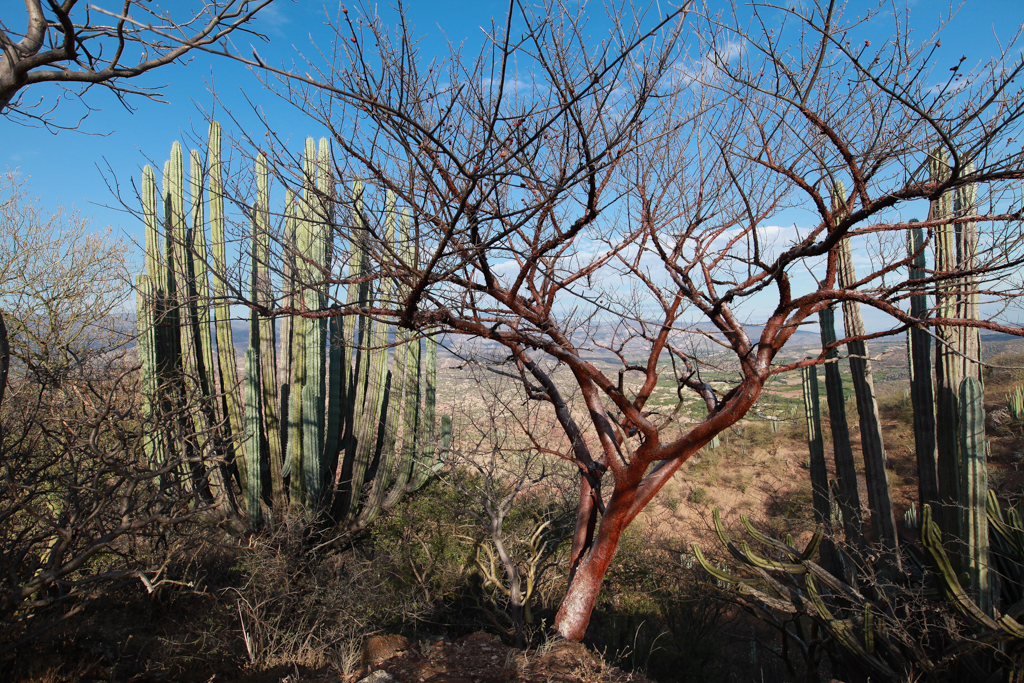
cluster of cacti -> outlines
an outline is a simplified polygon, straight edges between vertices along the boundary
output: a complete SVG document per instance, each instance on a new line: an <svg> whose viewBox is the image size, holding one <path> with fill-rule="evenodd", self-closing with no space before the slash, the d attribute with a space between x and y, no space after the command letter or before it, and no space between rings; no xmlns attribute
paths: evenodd
<svg viewBox="0 0 1024 683"><path fill-rule="evenodd" d="M925 505L914 525L919 527L922 545L931 561L943 599L975 629L969 642L947 624L934 618L934 607L926 602L935 584L919 571L905 578L907 585L861 577L853 580L828 569L823 554L820 561L814 556L826 546L821 533L814 534L803 551L796 547L791 535L780 541L758 532L744 515L740 519L750 537L768 550L768 554L755 552L748 542L734 542L726 531L716 508L712 514L720 541L738 563L733 568L710 562L695 544L692 548L693 556L714 579L719 588L728 591L750 611L764 616L766 622L788 631L786 636L806 650L827 643L839 646L829 651L835 665L837 657L854 664L871 680L965 680L964 675L981 680L1019 680L1024 671L1024 626L1019 622L1021 582L1014 581L1013 606L1003 615L980 603L964 584L943 546L941 532L932 519L931 505ZM1017 509L1001 510L993 495L988 498L988 517L1018 573L1005 575L1019 580L1024 558L1024 529ZM807 617L828 635L824 640L799 620ZM779 615L793 615L789 620Z"/></svg>
<svg viewBox="0 0 1024 683"><path fill-rule="evenodd" d="M920 525L920 517L915 503L912 501L909 507L904 514L904 524L907 529L912 530L918 529Z"/></svg>
<svg viewBox="0 0 1024 683"><path fill-rule="evenodd" d="M829 556L827 544L817 534L805 551L798 551L789 537L783 543L760 534L743 518L748 533L773 551L773 557L758 556L746 543L734 544L728 537L715 510L715 525L723 544L741 564L731 573L711 564L694 548L696 558L720 585L729 584L750 609L795 615L788 637L804 638L799 616L810 617L874 679L901 680L911 673L937 671L968 652L969 647L938 645L932 654L921 647L933 615L923 612L918 635L901 628L912 603L921 597L931 576L937 577L947 602L975 628L975 643L1001 644L999 661L993 667L983 666L990 676L998 666L1013 680L1024 680L1024 626L1017 622L1024 596L1024 529L1018 509L1002 509L987 487L987 448L980 368L980 347L977 330L937 324L934 364L929 333L923 325L909 329L907 341L920 499L905 512L904 525L917 530L935 572L891 573L892 563L862 563L857 571ZM924 322L930 316L977 319L977 297L971 273L978 239L972 223L949 219L973 215L974 189L969 186L942 196L931 203L929 229L934 238L935 269L926 271L926 233L919 224L910 227L907 238L911 316ZM861 547L857 486L836 349L833 309L825 308L819 313L837 480L826 486L816 368L803 368L803 376L815 518L824 527L828 490L842 511L846 541L854 550ZM894 527L888 528L892 515L884 458L866 348L857 340L847 345L859 412L870 506L878 540L896 552ZM856 283L848 240L841 240L835 250L840 288ZM844 304L845 336L855 338L865 333L856 305ZM1006 399L1014 420L1024 418L1024 387L1019 387ZM942 182L950 177L943 154L935 154L931 163L932 182ZM937 273L934 310L930 308L926 288ZM834 210L841 212L842 185L837 183ZM881 582L857 573L883 572ZM803 643L822 642L811 634ZM941 510L941 526L931 520ZM820 564L812 559L820 545ZM786 621L774 619L777 626L786 629ZM1000 603L1010 612L1000 616ZM989 564L995 562L1000 580Z"/></svg>
<svg viewBox="0 0 1024 683"><path fill-rule="evenodd" d="M907 633L890 626L898 623L903 615L893 612L892 605L883 600L875 601L868 598L856 587L815 561L824 539L820 532L814 534L803 550L797 548L792 537L788 535L781 541L761 533L741 514L741 522L752 539L766 548L769 554L758 554L747 541L734 542L724 528L717 508L713 513L714 526L722 544L739 564L730 570L708 560L697 545L691 546L695 558L723 590L729 591L754 614L763 615L766 622L786 631L786 640L796 643L808 661L808 670L814 670L821 661L810 655L823 642L834 643L853 656L872 680L902 681L913 665L907 658L891 656L906 649ZM801 618L810 618L811 628L801 622Z"/></svg>
<svg viewBox="0 0 1024 683"><path fill-rule="evenodd" d="M931 506L925 506L922 513L921 540L925 549L930 555L944 595L957 612L966 617L981 629L980 640L1002 644L1003 651L1013 661L1013 675L1007 680L1020 680L1024 673L1024 625L1017 621L1020 616L1019 603L1014 604L1006 614L999 614L989 602L979 602L977 592L971 583L965 590L961 583L962 574L958 574L943 545L940 529L932 520ZM1021 529L1018 516L1016 529L1002 521L1000 507L992 495L989 505L989 515L994 527L1019 541ZM1015 559L1018 569L1024 558L1016 547L1017 555Z"/></svg>
<svg viewBox="0 0 1024 683"><path fill-rule="evenodd" d="M363 316L330 317L331 281L344 275L334 271L347 255L348 304L364 306L376 300L392 300L395 284L383 277L374 289L366 275L372 266L363 241L368 230L358 182L353 189L352 218L343 229L334 216L335 182L328 140L306 140L302 192L286 191L280 254L273 254L267 161L261 153L256 160L256 199L248 209L252 227L243 248L249 262L247 299L253 303L241 383L238 379L229 302L244 295L229 275L220 127L212 123L205 165L198 151L191 151L190 220L186 220L181 147L176 142L164 171L163 200L158 202L155 175L148 165L143 174L143 206L146 228L146 273L138 277L139 352L147 412L175 402L195 400L194 423L174 426L148 442L149 455L158 461L166 458L165 451L203 442L213 459L194 457L197 491L208 491L211 482L201 463L220 462L221 479L212 483L233 501L232 478L237 480L249 519L260 520L267 506L290 502L328 513L335 522L349 528L365 525L381 510L424 483L439 464L435 455L436 339L395 331L395 353L389 353L391 327ZM405 259L413 259L407 217L403 217L395 243L396 203L388 196L383 235ZM279 306L302 312L276 320L256 312ZM451 434L450 418L443 417L440 437L444 447ZM179 439L182 430L205 435L203 439ZM336 235L346 240L334 253ZM203 209L208 206L209 241ZM425 344L425 362L420 361L420 344Z"/></svg>
<svg viewBox="0 0 1024 683"><path fill-rule="evenodd" d="M960 543L955 563L970 575L971 590L982 605L988 599L987 550L984 517L986 459L979 365L980 350L977 333L939 324L934 367L937 388L933 397L933 364L929 332L923 327L909 329L907 342L921 506L942 503L942 527L948 539ZM894 551L898 551L886 473L884 455L866 348L855 338L865 333L856 303L844 303L845 334L854 339L847 347L859 414L869 501L877 539ZM826 351L825 373L835 458L837 502L842 510L846 540L856 547L861 544L856 477L839 370L833 310L827 307L819 313L822 344ZM972 224L961 222L958 230L949 222L933 226L936 272L946 276L936 292L936 316L977 318L977 298L970 275L978 238ZM930 314L926 290L926 232L917 224L908 229L907 248L910 280L923 282L911 290L911 316L924 321ZM933 201L928 219L934 221L972 214L975 191L969 186L957 191L955 208L951 193ZM816 491L821 487L813 483L818 448L813 438L820 429L815 392L808 391L805 370L805 402L808 412L812 483ZM839 287L850 287L856 282L848 239L835 246ZM935 154L930 167L934 183L949 179L944 155ZM842 216L844 189L837 182L832 206ZM916 508L905 519L907 526L917 527ZM1018 397L1024 412L1024 388Z"/></svg>

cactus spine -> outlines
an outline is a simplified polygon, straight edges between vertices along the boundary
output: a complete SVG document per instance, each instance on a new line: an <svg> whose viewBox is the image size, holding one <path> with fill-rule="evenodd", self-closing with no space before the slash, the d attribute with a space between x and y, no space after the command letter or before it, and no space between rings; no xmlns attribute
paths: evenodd
<svg viewBox="0 0 1024 683"><path fill-rule="evenodd" d="M891 555L894 562L899 563L898 540L894 514L890 496L885 455L868 351L863 338L865 330L858 303L854 301L843 301L845 335L852 340L847 344L850 365L858 411L869 504L872 510L872 520L879 540ZM849 238L838 242L838 278L840 288L850 288L857 282ZM845 192L842 183L836 183L833 207L837 212L845 203Z"/></svg>
<svg viewBox="0 0 1024 683"><path fill-rule="evenodd" d="M176 144L164 172L163 221L159 220L155 173L147 167L143 175L143 209L146 226L146 274L140 275L138 291L139 351L148 412L176 406L189 391L206 398L201 411L147 443L149 458L164 460L164 448L187 449L208 442L234 465L244 509L253 525L286 500L331 513L336 523L349 528L361 527L435 471L434 427L436 392L436 341L427 340L425 372L420 369L420 337L397 331L393 364L389 370L389 325L360 315L328 318L332 274L335 188L329 142L306 140L302 195L287 190L281 255L271 252L268 163L261 154L255 160L256 194L246 246L250 327L241 383L238 379L229 304L239 289L228 281L220 128L214 123L210 128L207 169L193 151L189 179L191 221L185 221L182 152ZM348 297L344 306L358 308L404 296L403 285L384 276L374 292L370 286L369 228L364 214L362 185L353 187L354 225L349 231ZM395 197L386 199L383 254L400 253L409 265L414 257L406 214L402 221L402 250L395 249ZM277 306L297 314L282 317L278 347L275 321L262 313ZM200 457L192 473L198 494L208 481ZM210 240L206 235L203 180L208 180ZM451 439L451 421L442 418L442 451ZM236 501L230 476L221 477L228 502ZM280 272L279 303L275 303L273 272ZM211 438L195 439L188 434L212 431ZM211 306L217 353L211 338Z"/></svg>

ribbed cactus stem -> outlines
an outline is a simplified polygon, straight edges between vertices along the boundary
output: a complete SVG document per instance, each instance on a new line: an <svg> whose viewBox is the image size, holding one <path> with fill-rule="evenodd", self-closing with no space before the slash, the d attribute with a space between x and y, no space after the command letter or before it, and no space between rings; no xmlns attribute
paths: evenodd
<svg viewBox="0 0 1024 683"><path fill-rule="evenodd" d="M936 464L936 449L934 403L931 362L931 337L928 330L922 326L908 329L908 358L911 377L911 396L916 458L918 473L918 492L920 505L934 505L939 501L938 478ZM907 251L910 262L909 276L911 281L924 280L926 263L925 255L924 232L920 227L915 226L908 229ZM928 317L928 301L923 289L917 289L911 297L909 314L916 319L923 320Z"/></svg>
<svg viewBox="0 0 1024 683"><path fill-rule="evenodd" d="M342 332L344 343L351 352L345 363L348 374L346 381L345 414L343 429L343 461L336 471L335 485L339 493L337 510L340 517L344 518L350 512L352 500L351 493L356 454L358 419L365 397L367 366L367 359L363 349L366 339L367 319L363 316L345 316ZM364 241L366 233L363 218L363 187L361 181L354 181L352 189L352 219L349 234L349 259L347 276L349 280L345 301L348 306L365 306L368 285L360 280L364 274L364 264L366 260Z"/></svg>
<svg viewBox="0 0 1024 683"><path fill-rule="evenodd" d="M410 488L414 490L423 486L436 471L435 451L437 447L435 443L437 353L437 342L435 336L429 335L424 338L423 361L423 375L421 379L423 402L420 424L418 431L422 443Z"/></svg>
<svg viewBox="0 0 1024 683"><path fill-rule="evenodd" d="M154 289L164 289L161 277L161 262L162 258L160 245L158 211L158 191L154 172L151 166L147 165L143 170L142 187L142 198L145 232L145 268Z"/></svg>
<svg viewBox="0 0 1024 683"><path fill-rule="evenodd" d="M960 413L959 436L961 459L961 515L960 534L962 553L961 568L967 575L972 599L986 613L992 614L992 599L989 566L989 549L987 508L988 498L987 461L987 442L985 436L984 392L981 384L975 377L966 377L961 384L959 392Z"/></svg>
<svg viewBox="0 0 1024 683"><path fill-rule="evenodd" d="M845 406L845 398L837 348L833 345L837 342L835 330L834 311L830 306L819 311L819 324L822 347L826 349L825 383L838 491L837 502L842 513L843 527L847 542L859 547L862 541L862 519L857 476Z"/></svg>
<svg viewBox="0 0 1024 683"><path fill-rule="evenodd" d="M403 390L405 404L403 416L403 433L401 443L401 456L407 480L407 490L414 490L418 487L413 475L423 443L419 440L420 408L422 385L420 381L421 363L420 339L414 335L410 335L411 339L406 344L405 386ZM407 221L403 221L402 229L403 239L403 261L413 266L415 257Z"/></svg>
<svg viewBox="0 0 1024 683"><path fill-rule="evenodd" d="M204 171L201 156L197 150L190 150L190 159L191 235L190 248L192 259L192 278L195 299L197 344L200 350L202 367L202 380L204 395L209 396L213 394L213 384L212 373L215 367L213 356L213 345L211 339L211 329L209 275L209 256L207 247L204 205Z"/></svg>
<svg viewBox="0 0 1024 683"><path fill-rule="evenodd" d="M394 399L401 394L395 387L395 373L399 367L398 349L396 348L393 369L389 372L387 346L390 334L390 326L378 322L374 353L376 366L375 375L380 385L380 396L375 402L379 424L372 446L376 468L372 471L367 470L364 479L372 479L372 485L361 505L356 522L356 526L364 526L378 515L386 498L387 490L391 483L396 435L397 418L401 402ZM396 221L396 197L391 191L386 195L384 237L385 251L392 249L395 243ZM392 278L384 277L381 282L377 298L381 305L388 306L399 286ZM396 343L400 336L396 333Z"/></svg>
<svg viewBox="0 0 1024 683"><path fill-rule="evenodd" d="M262 517L261 505L262 487L260 449L262 428L261 419L261 397L259 371L259 353L257 347L248 347L245 353L244 380L245 429L244 434L245 445L244 452L247 459L246 470L249 474L249 482L245 492L246 507L249 518L253 524L258 524Z"/></svg>
<svg viewBox="0 0 1024 683"><path fill-rule="evenodd" d="M243 408L239 390L236 356L231 325L230 307L228 301L229 292L225 278L228 272L227 265L224 203L225 197L223 182L221 130L218 123L214 122L210 124L208 146L209 184L209 215L213 269L213 284L215 324L217 342L219 387L222 395L222 406L229 454L238 467L243 491L247 491L247 480L245 468L244 445L236 441L243 433Z"/></svg>
<svg viewBox="0 0 1024 683"><path fill-rule="evenodd" d="M306 423L315 421L316 416L306 414L307 409L316 406L316 392L312 388L309 400L306 391L309 366L307 362L310 322L309 318L300 316L292 319L290 412L289 421L288 456L291 476L290 484L291 500L293 504L306 505L306 459L310 457L306 437L307 432ZM308 260L311 248L311 237L304 200L297 198L292 208L295 234L296 256L294 306L301 311L308 311L307 298L313 296L306 291L310 268Z"/></svg>
<svg viewBox="0 0 1024 683"><path fill-rule="evenodd" d="M898 567L900 563L899 544L894 514L890 494L885 454L870 361L866 344L863 340L866 333L858 302L848 300L843 302L843 310L845 333L850 340L847 344L850 365L858 411L862 447L869 504L872 511L872 520L878 539L885 548L892 564ZM838 283L841 288L852 288L856 280L850 239L846 238L837 243ZM837 208L845 205L845 193L841 183L837 183L832 205Z"/></svg>
<svg viewBox="0 0 1024 683"><path fill-rule="evenodd" d="M195 334L197 330L194 323L195 303L193 294L195 290L190 251L190 230L186 223L184 204L184 175L183 152L181 145L176 142L172 145L165 203L170 207L168 224L166 228L168 248L173 250L173 276L176 282L176 306L181 323L179 330L185 385L189 396L194 398L198 393L197 380L201 366L200 351L197 347Z"/></svg>
<svg viewBox="0 0 1024 683"><path fill-rule="evenodd" d="M957 422L959 414L958 393L963 376L963 365L958 355L960 336L957 328L945 325L937 325L935 355L935 405L938 485L941 507L936 511L942 531L951 539L959 533L960 469L958 447L959 443ZM936 285L936 317L954 319L957 315L957 284L954 274L957 269L956 238L954 225L949 221L933 227L935 239L935 270L937 275L944 278ZM950 174L946 151L940 148L934 152L929 162L930 182L938 184L947 182ZM930 203L929 221L947 221L952 218L952 193L947 191Z"/></svg>
<svg viewBox="0 0 1024 683"><path fill-rule="evenodd" d="M303 457L302 461L306 504L313 508L318 504L323 494L323 483L319 455L321 448L321 424L317 420L319 398L315 389L312 385L307 384L302 388L303 448Z"/></svg>
<svg viewBox="0 0 1024 683"><path fill-rule="evenodd" d="M163 400L161 386L166 375L166 359L160 356L165 347L163 343L163 282L166 276L163 266L158 216L158 194L155 176L152 167L146 166L143 171L142 190L146 251L146 273L138 276L137 293L137 320L139 337L137 348L142 376L142 408L144 417L149 419L160 410ZM145 447L147 455L151 462L161 465L166 462L166 452L161 430L152 429L147 432Z"/></svg>
<svg viewBox="0 0 1024 683"><path fill-rule="evenodd" d="M165 161L162 186L162 191L164 214L163 228L164 234L164 259L162 263L163 307L160 327L162 352L161 356L168 373L176 379L180 381L181 365L180 313L177 304L177 292L178 284L176 276L175 250L174 246L177 238L175 234L174 205L171 197L175 172L173 160Z"/></svg>
<svg viewBox="0 0 1024 683"><path fill-rule="evenodd" d="M807 438L810 458L810 471L812 487L812 503L816 523L825 524L829 521L830 508L828 475L824 451L824 443L821 428L819 386L816 366L808 366L801 369L805 416L808 432Z"/></svg>
<svg viewBox="0 0 1024 683"><path fill-rule="evenodd" d="M970 320L979 320L979 297L977 289L977 277L973 272L977 267L978 234L976 221L965 221L957 224L955 231L957 246L957 268L962 274L958 280L958 317ZM982 381L981 365L980 328L966 326L957 327L959 351L958 357L962 367L962 376L972 376ZM974 183L958 186L954 194L953 213L961 219L977 216L977 188ZM973 164L967 164L963 170L963 174L969 176L974 172Z"/></svg>
<svg viewBox="0 0 1024 683"><path fill-rule="evenodd" d="M279 503L284 501L285 491L282 473L284 455L282 443L280 411L278 393L275 320L268 316L259 316L258 333L261 385L261 398L263 425L266 437L267 463L269 467L272 498ZM269 309L274 307L273 290L270 273L269 176L266 156L262 152L256 158L256 202L253 210L254 302Z"/></svg>
<svg viewBox="0 0 1024 683"><path fill-rule="evenodd" d="M337 472L339 455L343 447L342 439L346 406L345 395L345 382L348 372L343 333L344 317L334 315L329 322L328 355L326 390L324 461L328 472Z"/></svg>
<svg viewBox="0 0 1024 683"><path fill-rule="evenodd" d="M1024 385L1017 385L1007 396L1007 406L1012 420L1018 422L1024 419Z"/></svg>
<svg viewBox="0 0 1024 683"><path fill-rule="evenodd" d="M405 494L412 471L404 444L407 437L407 431L404 426L406 419L406 391L410 385L408 376L411 371L409 364L410 354L410 333L403 328L396 328L394 361L390 384L388 428L388 446L394 453L387 493L383 502L383 507L390 507ZM398 234L398 243L395 248L395 252L404 263L409 263L413 252L409 247L409 221L407 212L403 211L399 221ZM396 301L402 302L409 294L409 287L400 281L395 286Z"/></svg>
<svg viewBox="0 0 1024 683"><path fill-rule="evenodd" d="M354 409L355 419L354 439L351 472L348 476L348 494L344 513L347 520L354 520L362 501L363 489L371 462L376 454L378 426L387 371L387 347L388 327L380 321L366 319L362 345L360 353L365 362L365 375L360 367L360 381ZM393 217L394 197L389 195L387 201L385 234L393 231ZM375 297L386 298L390 296L390 279L381 278ZM361 197L356 197L355 223L359 227L366 228L362 211ZM371 301L369 292L359 294L361 305L368 305Z"/></svg>
<svg viewBox="0 0 1024 683"><path fill-rule="evenodd" d="M292 430L292 418L295 403L301 402L301 396L291 396L294 369L292 363L295 333L294 315L282 316L280 327L280 351L278 361L276 382L279 388L280 403L282 452L285 456L285 461L282 467L282 477L289 477ZM296 222L294 217L295 193L290 187L285 194L284 217L284 233L282 241L282 251L280 303L283 308L296 309Z"/></svg>
<svg viewBox="0 0 1024 683"><path fill-rule="evenodd" d="M326 345L324 320L306 316L301 321L305 328L306 362L305 383L303 389L303 453L302 469L304 473L308 504L315 505L319 503L323 488L325 473L323 463L323 426L325 410L325 353ZM316 187L318 160L315 140L307 137L305 151L305 186L301 216L298 227L301 253L304 257L301 269L304 309L313 313L321 308L324 296L322 283L325 279L325 247L324 224L319 209L321 203Z"/></svg>
<svg viewBox="0 0 1024 683"><path fill-rule="evenodd" d="M148 424L156 426L153 417L159 406L159 385L155 330L155 312L157 299L156 290L148 274L140 274L137 279L136 294L138 336L137 347L138 360L141 366L141 399L143 420ZM166 460L161 431L155 428L148 428L145 433L144 449L149 462L158 466L163 464Z"/></svg>

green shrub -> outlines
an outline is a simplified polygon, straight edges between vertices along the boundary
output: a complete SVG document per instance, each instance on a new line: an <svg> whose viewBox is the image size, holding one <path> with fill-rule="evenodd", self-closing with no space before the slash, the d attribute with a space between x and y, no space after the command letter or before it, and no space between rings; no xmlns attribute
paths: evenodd
<svg viewBox="0 0 1024 683"><path fill-rule="evenodd" d="M701 504L706 502L709 498L709 493L704 487L698 486L691 491L688 497L689 501L694 504Z"/></svg>

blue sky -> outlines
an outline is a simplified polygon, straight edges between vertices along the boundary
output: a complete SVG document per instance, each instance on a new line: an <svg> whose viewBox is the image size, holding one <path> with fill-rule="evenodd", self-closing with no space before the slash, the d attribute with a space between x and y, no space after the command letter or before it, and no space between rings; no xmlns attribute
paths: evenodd
<svg viewBox="0 0 1024 683"><path fill-rule="evenodd" d="M0 165L20 170L30 192L47 209L70 204L92 218L97 229L110 225L116 233L138 242L143 232L136 219L117 208L118 202L107 183L119 184L127 201L135 196L131 184L146 163L162 163L174 141L204 136L210 112L222 122L229 137L237 125L258 127L250 102L264 108L280 134L298 151L304 137L321 133L308 118L265 91L247 67L199 53L187 64L177 64L154 71L135 82L146 86L167 85L163 92L168 105L137 98L131 101L136 110L129 113L111 96L98 87L86 95L91 106L97 109L82 123L81 131L50 132L0 119ZM246 36L236 39L236 48L248 55L251 42L265 62L289 65L297 51L310 55L313 42L327 50L332 33L325 27L326 12L337 15L339 5L303 1L278 0L260 15L254 28L268 36L268 44ZM969 0L957 13L952 26L943 35L943 52L955 63L962 53L972 66L990 56L998 40L1007 41L1024 21L1024 3L1019 0ZM481 26L504 15L508 3L497 0L407 2L409 22L423 39L419 46L422 54L447 54L446 40L478 45ZM910 3L912 24L919 39L927 38L950 9L949 3L923 0ZM0 0L0 12L7 26L21 26L25 8L21 0ZM58 123L74 123L83 109L72 99L62 103L57 114ZM53 98L59 90L48 84L31 87L28 98ZM779 225L800 223L800 216L780 216ZM595 17L604 18L604 4L592 3ZM120 5L110 0L92 0L100 7ZM229 109L238 122L232 125L224 109ZM593 27L599 31L603 23L596 18ZM865 36L879 27L865 26Z"/></svg>

